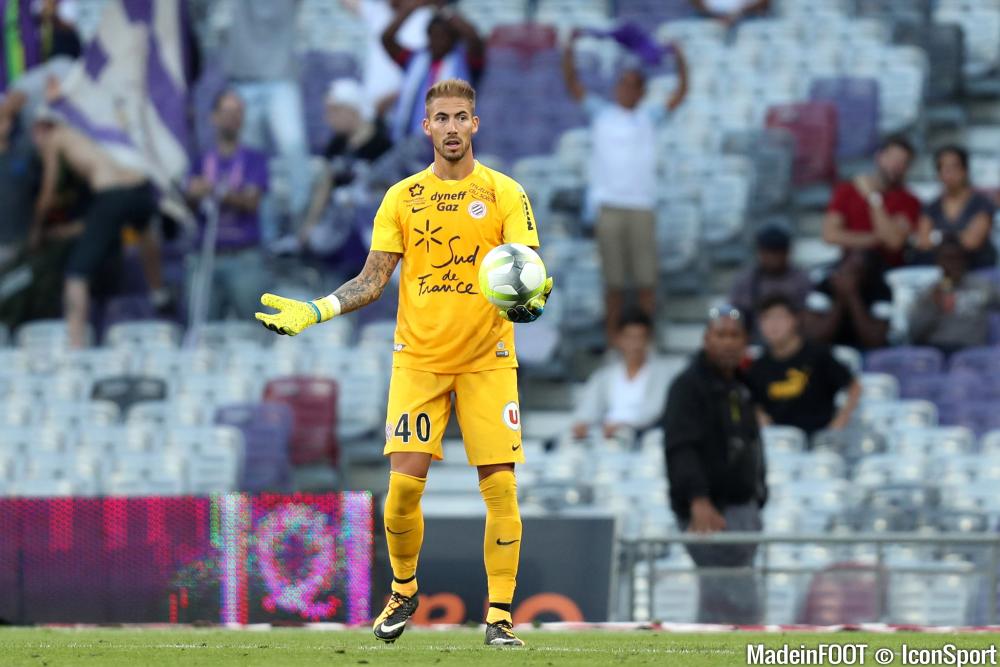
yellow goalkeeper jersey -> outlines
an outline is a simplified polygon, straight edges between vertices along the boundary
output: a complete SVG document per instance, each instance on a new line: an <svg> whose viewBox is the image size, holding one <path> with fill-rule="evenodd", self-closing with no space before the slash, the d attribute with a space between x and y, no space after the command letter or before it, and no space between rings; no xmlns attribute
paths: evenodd
<svg viewBox="0 0 1000 667"><path fill-rule="evenodd" d="M537 224L525 191L512 179L477 162L472 173L462 180L448 181L438 178L430 167L393 185L387 192L375 217L371 250L403 254L393 365L443 374L456 374L517 366L512 327L480 293L477 271L485 254L501 243L513 242L538 247Z"/></svg>

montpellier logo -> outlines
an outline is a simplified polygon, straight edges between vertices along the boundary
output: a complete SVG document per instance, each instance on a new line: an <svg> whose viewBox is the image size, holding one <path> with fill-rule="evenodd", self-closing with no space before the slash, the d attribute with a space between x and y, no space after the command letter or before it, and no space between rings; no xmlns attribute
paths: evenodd
<svg viewBox="0 0 1000 667"><path fill-rule="evenodd" d="M471 217L475 219L480 219L484 218L487 212L486 204L482 201L474 200L468 205L468 212Z"/></svg>
<svg viewBox="0 0 1000 667"><path fill-rule="evenodd" d="M517 402L511 401L504 405L502 417L506 426L512 430L517 431L520 429L520 417L519 408Z"/></svg>

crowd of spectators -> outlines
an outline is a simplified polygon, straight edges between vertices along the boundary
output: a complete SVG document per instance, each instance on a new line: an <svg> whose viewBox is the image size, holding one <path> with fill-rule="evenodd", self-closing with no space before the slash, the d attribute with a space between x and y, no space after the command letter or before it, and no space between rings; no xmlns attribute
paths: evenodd
<svg viewBox="0 0 1000 667"><path fill-rule="evenodd" d="M99 323L100 315L90 306L131 290L129 264L140 266L151 314L188 320L196 291L210 293L203 315L209 319L250 318L267 283L272 255L334 256L353 232L354 221L341 213L358 201L357 190L384 188L386 177L369 184L370 165L421 129L423 91L438 80L454 76L476 81L485 64L484 43L473 26L445 0L340 0L343 7L362 16L369 36L361 81L347 78L332 79L324 102L330 138L322 153L322 167L313 167L308 148L297 36L302 0L258 0L238 3L217 49L209 54L205 43L194 43L195 63L209 55L225 77L225 87L214 96L211 107L211 142L191 148L191 167L180 188L197 224L187 226L160 213L157 193L141 171L121 163L107 150L53 109L61 96L60 85L84 50L71 21L73 3L44 0L28 23L17 22L19 40L5 50L0 100L0 202L6 213L0 234L0 275L9 278L26 271L26 281L7 281L10 289L0 301L0 316L9 328L38 317L66 316L72 345L84 347L89 324ZM161 266L166 242L183 252L181 280L165 285ZM286 197L280 210L271 188L275 167L282 174Z"/></svg>

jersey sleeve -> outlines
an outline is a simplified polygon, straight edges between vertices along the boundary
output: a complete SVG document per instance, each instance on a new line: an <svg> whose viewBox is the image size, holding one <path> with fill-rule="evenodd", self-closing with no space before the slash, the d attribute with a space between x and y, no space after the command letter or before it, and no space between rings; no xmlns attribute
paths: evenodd
<svg viewBox="0 0 1000 667"><path fill-rule="evenodd" d="M370 250L397 253L403 253L404 247L402 232L399 222L396 189L390 189L386 194L381 203L374 218L374 226Z"/></svg>
<svg viewBox="0 0 1000 667"><path fill-rule="evenodd" d="M532 247L539 247L536 221L527 195L521 186L512 180L506 187L499 188L497 194L499 206L503 221L503 242L508 243L519 243Z"/></svg>

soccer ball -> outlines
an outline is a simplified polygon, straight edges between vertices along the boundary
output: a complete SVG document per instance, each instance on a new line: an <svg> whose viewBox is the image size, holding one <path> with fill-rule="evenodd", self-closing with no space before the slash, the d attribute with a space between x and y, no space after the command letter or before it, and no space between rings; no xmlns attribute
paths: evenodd
<svg viewBox="0 0 1000 667"><path fill-rule="evenodd" d="M481 292L490 303L501 308L508 308L527 303L531 299L541 294L547 278L544 265L538 254L528 246L517 243L508 243L496 247L486 254L479 268L479 284Z"/></svg>

